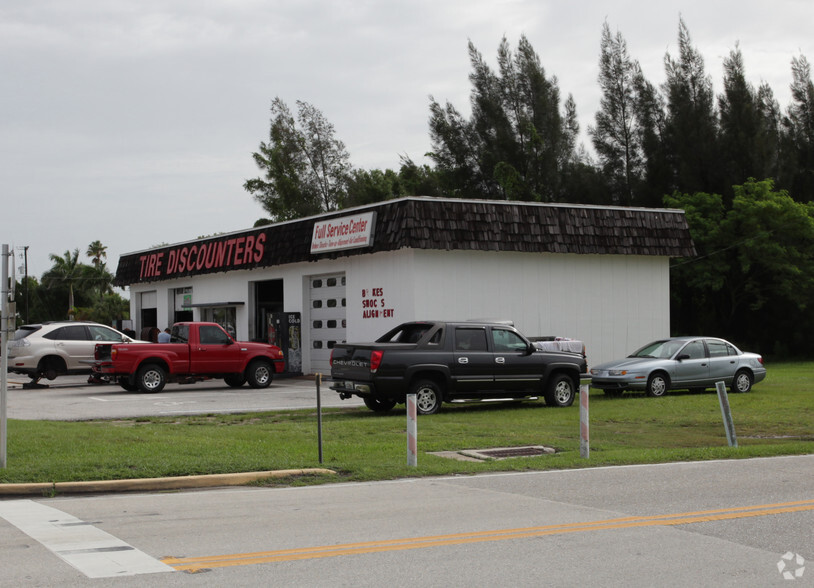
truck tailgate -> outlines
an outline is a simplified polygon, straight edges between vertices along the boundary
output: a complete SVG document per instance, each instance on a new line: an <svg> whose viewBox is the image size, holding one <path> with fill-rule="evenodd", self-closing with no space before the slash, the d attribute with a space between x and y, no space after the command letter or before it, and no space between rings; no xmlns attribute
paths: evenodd
<svg viewBox="0 0 814 588"><path fill-rule="evenodd" d="M372 379L371 368L371 360L376 366L381 362L388 362L388 353L415 349L416 345L412 343L375 342L362 344L337 344L332 351L331 378L335 381L347 380L368 381Z"/></svg>
<svg viewBox="0 0 814 588"><path fill-rule="evenodd" d="M347 380L367 381L371 379L370 366L370 361L372 348L368 347L337 345L332 351L332 357L331 378L336 381Z"/></svg>

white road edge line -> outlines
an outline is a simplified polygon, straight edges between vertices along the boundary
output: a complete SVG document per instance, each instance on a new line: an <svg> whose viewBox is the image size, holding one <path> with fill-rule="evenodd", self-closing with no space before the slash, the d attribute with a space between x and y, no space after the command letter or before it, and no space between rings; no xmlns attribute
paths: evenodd
<svg viewBox="0 0 814 588"><path fill-rule="evenodd" d="M89 578L102 578L177 571L167 565L92 525L56 509L28 500L0 501L0 516L45 547Z"/></svg>

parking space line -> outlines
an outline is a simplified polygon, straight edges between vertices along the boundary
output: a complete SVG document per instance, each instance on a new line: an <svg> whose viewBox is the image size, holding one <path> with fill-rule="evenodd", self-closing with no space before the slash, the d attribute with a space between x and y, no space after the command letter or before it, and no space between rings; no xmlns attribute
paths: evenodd
<svg viewBox="0 0 814 588"><path fill-rule="evenodd" d="M169 566L90 524L61 511L30 500L0 501L0 516L89 578L104 578L176 571Z"/></svg>

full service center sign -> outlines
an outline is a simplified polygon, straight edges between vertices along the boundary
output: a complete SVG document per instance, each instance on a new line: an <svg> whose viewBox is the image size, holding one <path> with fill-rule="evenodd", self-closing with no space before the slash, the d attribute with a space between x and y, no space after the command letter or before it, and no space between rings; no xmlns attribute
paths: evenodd
<svg viewBox="0 0 814 588"><path fill-rule="evenodd" d="M312 236L311 249L311 254L355 248L367 247L373 244L373 235L376 212L369 212L350 216L319 221L315 222Z"/></svg>

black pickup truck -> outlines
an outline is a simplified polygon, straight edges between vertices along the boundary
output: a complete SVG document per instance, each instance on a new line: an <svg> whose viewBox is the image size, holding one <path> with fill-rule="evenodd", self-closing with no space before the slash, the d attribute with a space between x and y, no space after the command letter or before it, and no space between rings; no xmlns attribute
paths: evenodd
<svg viewBox="0 0 814 588"><path fill-rule="evenodd" d="M516 399L543 396L548 405L564 407L573 403L581 375L588 371L584 354L568 352L549 352L541 350L509 324L497 322L405 322L371 343L336 343L331 356L331 386L343 399L360 396L369 409L379 412L388 412L397 404L405 402L407 394L415 394L418 414L432 414L438 411L442 403L455 400Z"/></svg>

